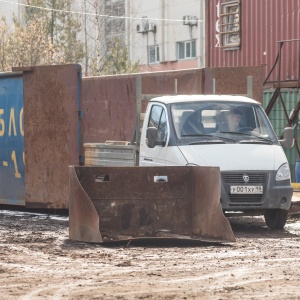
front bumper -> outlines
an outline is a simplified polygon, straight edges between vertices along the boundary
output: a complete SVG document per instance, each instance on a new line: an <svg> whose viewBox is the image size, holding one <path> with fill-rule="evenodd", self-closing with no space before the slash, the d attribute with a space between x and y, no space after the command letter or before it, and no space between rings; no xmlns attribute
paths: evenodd
<svg viewBox="0 0 300 300"><path fill-rule="evenodd" d="M293 193L293 189L289 180L279 182L275 181L276 171L268 171L270 172L262 171L241 171L237 172L221 172L221 197L222 209L225 211L240 211L244 212L251 211L256 211L263 214L265 210L274 209L279 209L288 210L290 206ZM230 185L248 186L246 185L258 185L263 186L263 194L230 194ZM249 176L249 180L246 184L243 179L244 174L245 175Z"/></svg>

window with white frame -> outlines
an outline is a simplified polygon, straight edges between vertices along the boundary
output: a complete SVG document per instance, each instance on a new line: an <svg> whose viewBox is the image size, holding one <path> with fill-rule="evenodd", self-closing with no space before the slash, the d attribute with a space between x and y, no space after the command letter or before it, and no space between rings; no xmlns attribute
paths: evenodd
<svg viewBox="0 0 300 300"><path fill-rule="evenodd" d="M233 0L229 1L225 1L221 3L221 7L220 22L221 43L222 47L226 48L231 47L240 47L240 43L241 39L240 34L241 34L240 27L240 0Z"/></svg>
<svg viewBox="0 0 300 300"><path fill-rule="evenodd" d="M153 45L155 46L149 46L149 62L150 64L155 63L159 63L159 46L157 45Z"/></svg>
<svg viewBox="0 0 300 300"><path fill-rule="evenodd" d="M196 56L196 42L195 40L191 40L189 41L179 42L177 43L177 47L178 59L180 60L184 59L195 58Z"/></svg>

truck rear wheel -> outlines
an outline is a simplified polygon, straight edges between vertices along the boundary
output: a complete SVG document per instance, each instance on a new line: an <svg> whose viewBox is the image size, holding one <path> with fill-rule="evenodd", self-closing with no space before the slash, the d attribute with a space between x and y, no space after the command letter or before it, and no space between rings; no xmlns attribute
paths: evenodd
<svg viewBox="0 0 300 300"><path fill-rule="evenodd" d="M288 216L288 212L287 210L275 209L274 210L270 210L265 213L264 216L266 224L270 229L283 229L287 221Z"/></svg>

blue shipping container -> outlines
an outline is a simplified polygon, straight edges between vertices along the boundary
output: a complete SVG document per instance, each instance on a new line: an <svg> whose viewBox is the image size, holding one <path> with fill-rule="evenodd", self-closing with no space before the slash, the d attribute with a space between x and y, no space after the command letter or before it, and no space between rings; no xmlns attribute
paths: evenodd
<svg viewBox="0 0 300 300"><path fill-rule="evenodd" d="M0 204L17 205L25 205L25 185L24 181L25 171L24 142L24 126L23 103L23 78L21 73L4 73L0 75Z"/></svg>

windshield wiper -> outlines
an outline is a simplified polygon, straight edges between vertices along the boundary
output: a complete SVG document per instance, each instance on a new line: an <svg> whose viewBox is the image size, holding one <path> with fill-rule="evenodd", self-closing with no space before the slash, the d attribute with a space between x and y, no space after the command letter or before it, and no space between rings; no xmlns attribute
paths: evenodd
<svg viewBox="0 0 300 300"><path fill-rule="evenodd" d="M250 135L251 137L251 134L243 133L245 132L233 131L220 131L220 133L226 133L240 135Z"/></svg>
<svg viewBox="0 0 300 300"><path fill-rule="evenodd" d="M252 135L259 139L270 143L273 144L273 141L271 139L260 136L258 136L258 135L253 133Z"/></svg>
<svg viewBox="0 0 300 300"><path fill-rule="evenodd" d="M258 140L252 139L248 139L250 140L243 140L239 142L242 144L258 144L256 143L263 144L270 144L270 145L274 143L270 140L264 139Z"/></svg>
<svg viewBox="0 0 300 300"><path fill-rule="evenodd" d="M222 140L217 140L218 139L214 140L204 140L192 142L189 143L189 145L205 144L222 144L226 143Z"/></svg>
<svg viewBox="0 0 300 300"><path fill-rule="evenodd" d="M257 135L252 133L253 134L241 132L232 131L226 132L221 131L223 132L220 133L227 133L239 135L242 135L254 137L260 140L261 141L258 141L254 139L249 140L239 141L241 143L252 143L265 142L269 144L273 144L273 141L269 139L262 137L261 137Z"/></svg>
<svg viewBox="0 0 300 300"><path fill-rule="evenodd" d="M193 136L197 137L200 136L211 137L213 136L208 134L204 134L198 133L200 134L185 134L180 136L183 137L195 137Z"/></svg>
<svg viewBox="0 0 300 300"><path fill-rule="evenodd" d="M224 143L224 141L228 141L236 143L235 139L219 136L215 135L203 134L195 134L191 135L183 135L181 136L188 137L208 137L212 139L210 140L205 140L193 142L189 143L189 145L205 143Z"/></svg>
<svg viewBox="0 0 300 300"><path fill-rule="evenodd" d="M241 139L240 143L258 143L269 144L273 144L273 141L269 139L261 137L255 135L251 135L249 136L254 136L255 138L256 139L242 140Z"/></svg>

